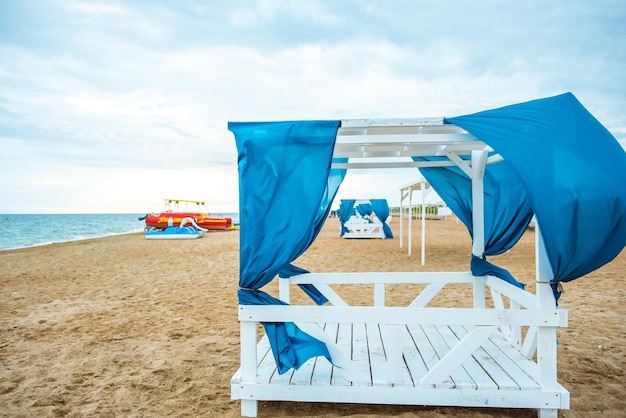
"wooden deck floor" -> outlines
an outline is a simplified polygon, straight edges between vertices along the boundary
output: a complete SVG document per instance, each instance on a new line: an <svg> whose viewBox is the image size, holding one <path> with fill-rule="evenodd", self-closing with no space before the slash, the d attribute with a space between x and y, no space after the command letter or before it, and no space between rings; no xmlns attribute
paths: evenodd
<svg viewBox="0 0 626 418"><path fill-rule="evenodd" d="M314 401L331 402L388 403L415 405L450 405L535 408L560 408L562 397L569 397L568 392L561 386L543 390L534 376L538 376L536 362L527 359L497 331L444 380L436 384L420 385L420 380L436 362L448 352L468 331L464 326L414 325L403 327L403 358L401 382L389 385L387 352L391 347L386 346L384 334L378 324L329 324L324 325L325 332L336 337L337 343L345 353L351 353L351 359L366 377L367 381L353 382L346 380L341 372L322 357L311 359L298 370L290 370L282 375L278 373L268 340L264 335L257 346L258 364L256 382L242 382L240 370L234 375L231 382L233 399Z"/></svg>

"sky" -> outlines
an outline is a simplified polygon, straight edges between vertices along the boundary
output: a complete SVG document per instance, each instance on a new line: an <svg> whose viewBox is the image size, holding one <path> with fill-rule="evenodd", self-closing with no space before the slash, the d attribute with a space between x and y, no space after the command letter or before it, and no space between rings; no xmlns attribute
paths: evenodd
<svg viewBox="0 0 626 418"><path fill-rule="evenodd" d="M622 0L503 1L285 0L244 1L158 0L0 0L0 213L144 213L161 210L163 198L204 200L211 212L238 212L237 153L233 134L227 129L228 121L256 121L373 118L451 117L570 92L626 147L626 3ZM399 205L399 188L420 175L406 169L386 172L360 171L349 172L336 198L386 198L393 207Z"/></svg>

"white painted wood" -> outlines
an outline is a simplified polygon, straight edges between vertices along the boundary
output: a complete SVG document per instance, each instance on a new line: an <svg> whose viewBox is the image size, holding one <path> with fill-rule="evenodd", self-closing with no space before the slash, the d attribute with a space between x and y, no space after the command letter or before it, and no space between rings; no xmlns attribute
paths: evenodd
<svg viewBox="0 0 626 418"><path fill-rule="evenodd" d="M256 416L258 400L364 403L519 408L536 408L540 417L556 417L559 409L569 408L569 393L556 380L556 328L567 325L567 312L556 308L549 283L552 276L542 242L537 243L537 293L533 295L492 276L473 278L470 272L346 273L314 273L295 276L279 284L280 298L288 302L290 285L311 283L331 300L333 306L240 306L241 336L241 367L231 378L231 398L241 400L242 416ZM473 254L481 257L484 251L482 179L486 165L503 159L498 155L488 156L490 148L467 132L438 118L433 119L341 121L333 157L394 157L390 162L353 161L332 166L338 168L457 166L472 179L474 234ZM323 358L310 359L298 370L279 374L266 336L257 343L256 329L260 321L295 322L304 331L325 342L331 352L335 366ZM428 303L448 282L473 286L474 308L424 308ZM340 295L330 287L333 283L374 284L373 306L348 306ZM385 306L384 287L387 283L425 284L425 288L408 307ZM445 155L449 160L440 162L411 162L409 156ZM495 308L485 308L486 288L492 292ZM402 248L405 208L401 202L400 243ZM409 229L412 221L410 201L407 213ZM521 345L522 329L527 331ZM409 233L409 255L412 244Z"/></svg>
<svg viewBox="0 0 626 418"><path fill-rule="evenodd" d="M400 201L399 224L400 229L399 234L399 244L400 248L403 248L403 244L404 228L403 224L404 214L404 200L407 196L407 192L405 188L401 188L400 191Z"/></svg>
<svg viewBox="0 0 626 418"><path fill-rule="evenodd" d="M471 155L472 173L471 179L472 181L472 210L473 244L472 253L477 257L482 257L484 253L484 191L484 187L483 180L486 162L488 154L486 150L472 151Z"/></svg>
<svg viewBox="0 0 626 418"><path fill-rule="evenodd" d="M385 343L385 349L387 365L387 376L386 380L389 385L402 384L403 367L402 346L402 338L404 325L393 324L395 325L382 324L380 328L381 334Z"/></svg>
<svg viewBox="0 0 626 418"><path fill-rule="evenodd" d="M442 290L446 283L431 283L414 299L409 306L411 308L421 308L425 307L427 303L431 300Z"/></svg>
<svg viewBox="0 0 626 418"><path fill-rule="evenodd" d="M538 326L532 326L528 328L528 329L521 348L520 352L528 359L532 359L536 351L537 345L537 332Z"/></svg>
<svg viewBox="0 0 626 418"><path fill-rule="evenodd" d="M558 409L540 408L538 411L538 418L557 418L558 416Z"/></svg>
<svg viewBox="0 0 626 418"><path fill-rule="evenodd" d="M487 276L486 279L485 284L511 300L528 309L533 309L537 307L537 300L536 296L515 286L513 286L499 278L492 276Z"/></svg>
<svg viewBox="0 0 626 418"><path fill-rule="evenodd" d="M537 333L537 344L536 351L538 370L538 378L542 387L553 387L557 385L557 326L538 326ZM549 283L554 277L548 258L541 230L540 224L538 222L535 229L536 243L536 260L537 278L536 289L538 305L537 310L556 305L553 293ZM546 410L539 413L543 415L549 415L552 411Z"/></svg>
<svg viewBox="0 0 626 418"><path fill-rule="evenodd" d="M486 288L485 290L486 282L486 277L482 276L481 278L477 276L473 278L473 307L476 309L485 309L486 303Z"/></svg>
<svg viewBox="0 0 626 418"><path fill-rule="evenodd" d="M240 324L241 351L240 354L241 369L241 383L246 384L256 383L257 363L257 322L243 321ZM248 417L256 417L258 409L258 404L256 400L245 399L241 398L241 415Z"/></svg>
<svg viewBox="0 0 626 418"><path fill-rule="evenodd" d="M318 324L312 323L308 323L296 322L296 326L304 332L325 343L332 358L335 365L339 367L339 372L344 375L346 380L354 382L366 382L370 380L361 372L351 360L351 355L346 353L351 353L351 337L345 339L342 343L347 343L348 347L342 347L339 341L335 342Z"/></svg>
<svg viewBox="0 0 626 418"><path fill-rule="evenodd" d="M335 306L348 306L344 299L342 298L327 284L318 283L314 285L318 290L324 296Z"/></svg>
<svg viewBox="0 0 626 418"><path fill-rule="evenodd" d="M375 307L353 306L349 307L321 306L263 305L239 305L239 321L276 322L292 322L311 323L336 322L339 318L343 321L353 323L357 322L374 323L401 324L416 323L434 325L448 325L455 324L472 326L485 325L501 326L511 324L516 325L558 327L561 322L558 309L546 310L504 310L486 309L482 310L467 308L417 308L395 307Z"/></svg>
<svg viewBox="0 0 626 418"><path fill-rule="evenodd" d="M412 194L413 190L411 189L409 193L408 219L408 229L409 233L408 240L408 256L412 255L412 223L413 215Z"/></svg>
<svg viewBox="0 0 626 418"><path fill-rule="evenodd" d="M375 283L374 286L374 306L379 307L384 307L385 305L385 284L383 283Z"/></svg>
<svg viewBox="0 0 626 418"><path fill-rule="evenodd" d="M422 213L421 225L422 229L421 230L421 265L424 266L425 264L425 243L426 237L425 222L426 218L425 191L425 181L420 182L421 198L421 215Z"/></svg>
<svg viewBox="0 0 626 418"><path fill-rule="evenodd" d="M290 283L289 279L279 278L279 299L284 302L286 303L290 303Z"/></svg>
<svg viewBox="0 0 626 418"><path fill-rule="evenodd" d="M289 279L292 284L315 284L319 283L332 284L349 284L392 283L396 284L403 283L411 283L415 284L424 283L473 283L473 277L470 272L343 272L339 273L307 273L293 276Z"/></svg>
<svg viewBox="0 0 626 418"><path fill-rule="evenodd" d="M495 327L491 326L477 326L445 354L437 364L430 369L429 373L420 380L420 385L434 384L455 371L468 356L475 350L495 331Z"/></svg>

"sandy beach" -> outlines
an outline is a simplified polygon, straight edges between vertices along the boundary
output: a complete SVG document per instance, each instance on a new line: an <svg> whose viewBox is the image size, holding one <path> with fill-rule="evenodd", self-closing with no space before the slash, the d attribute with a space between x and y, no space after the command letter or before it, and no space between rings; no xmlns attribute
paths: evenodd
<svg viewBox="0 0 626 418"><path fill-rule="evenodd" d="M230 400L230 379L239 366L239 328L236 311L239 258L239 231L212 232L197 241L146 241L141 233L0 252L0 417L88 416L121 417L187 417L206 416L239 417L240 403ZM623 251L613 262L587 276L567 284L559 305L569 310L569 327L559 330L559 382L571 392L571 410L561 411L559 417L623 417L626 410L625 356L626 338L624 294L626 278L626 255ZM398 218L391 223L395 240L347 240L339 238L337 219L330 219L312 247L295 264L314 271L355 271L357 263L363 271L452 271L469 269L470 238L464 226L452 219L427 222L426 265L420 266L419 224L414 224L412 256L399 246ZM271 402L259 403L259 417L388 417L535 417L535 410L516 410ZM511 252L491 259L534 288L534 232L530 229ZM451 290L433 302L442 306L455 306L470 295ZM402 288L392 298L402 301ZM274 283L268 287L270 293L277 294Z"/></svg>

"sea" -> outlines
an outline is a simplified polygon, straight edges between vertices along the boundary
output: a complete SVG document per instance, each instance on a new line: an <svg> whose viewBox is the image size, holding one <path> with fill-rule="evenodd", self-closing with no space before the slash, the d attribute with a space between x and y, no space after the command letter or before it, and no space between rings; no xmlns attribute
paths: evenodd
<svg viewBox="0 0 626 418"><path fill-rule="evenodd" d="M4 250L15 249L102 237L143 231L145 227L145 222L138 219L146 214L140 214L0 214L0 251ZM235 213L217 213L212 212L211 216L224 216L232 218L234 224L239 222L239 215Z"/></svg>

